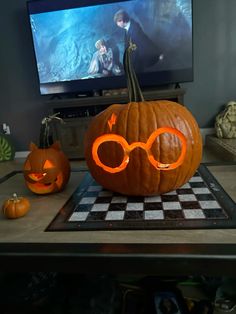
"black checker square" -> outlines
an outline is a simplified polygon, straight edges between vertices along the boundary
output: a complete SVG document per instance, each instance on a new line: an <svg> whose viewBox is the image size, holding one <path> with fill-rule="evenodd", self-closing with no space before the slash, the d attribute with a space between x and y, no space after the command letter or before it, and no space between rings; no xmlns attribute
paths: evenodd
<svg viewBox="0 0 236 314"><path fill-rule="evenodd" d="M198 188L205 187L205 183L203 182L190 182L191 189L192 188Z"/></svg>
<svg viewBox="0 0 236 314"><path fill-rule="evenodd" d="M127 202L132 203L143 203L144 201L144 197L142 196L128 196L127 198Z"/></svg>
<svg viewBox="0 0 236 314"><path fill-rule="evenodd" d="M106 216L106 212L99 212L93 211L95 212L90 212L88 216L87 215L87 219L88 223L90 221L96 221L101 220L99 221L104 221Z"/></svg>
<svg viewBox="0 0 236 314"><path fill-rule="evenodd" d="M214 219L221 218L227 218L228 216L225 212L225 211L220 208L211 208L209 209L203 209L204 214L206 217L207 218L216 218Z"/></svg>
<svg viewBox="0 0 236 314"><path fill-rule="evenodd" d="M93 205L94 204L78 204L77 208L76 206L74 210L76 212L88 212L92 209Z"/></svg>
<svg viewBox="0 0 236 314"><path fill-rule="evenodd" d="M184 219L184 215L182 210L165 210L164 213L164 218L168 220L169 219L175 220L178 219Z"/></svg>
<svg viewBox="0 0 236 314"><path fill-rule="evenodd" d="M112 197L106 196L104 197L98 196L96 199L95 203L110 203L112 199Z"/></svg>
<svg viewBox="0 0 236 314"><path fill-rule="evenodd" d="M163 207L161 202L155 202L157 203L153 202L147 202L149 203L144 203L144 209L145 211L152 210L163 210Z"/></svg>
<svg viewBox="0 0 236 314"><path fill-rule="evenodd" d="M126 203L111 203L110 205L109 203L108 211L125 211L126 209Z"/></svg>
<svg viewBox="0 0 236 314"><path fill-rule="evenodd" d="M193 192L191 188L184 188L182 189L180 188L176 190L176 191L178 195L187 194L192 194Z"/></svg>
<svg viewBox="0 0 236 314"><path fill-rule="evenodd" d="M45 231L58 231L65 230L72 231L95 230L112 230L177 229L194 229L229 228L236 227L236 204L229 196L210 173L206 166L202 164L192 178L180 188L158 196L128 196L103 189L92 177L88 171L84 178L85 178L70 198L60 210Z"/></svg>
<svg viewBox="0 0 236 314"><path fill-rule="evenodd" d="M199 194L198 193L197 198L199 201L204 201L215 200L215 197L211 194Z"/></svg>
<svg viewBox="0 0 236 314"><path fill-rule="evenodd" d="M178 197L177 193L176 195L168 194L170 195L166 194L162 194L164 195L161 195L161 201L164 202L175 202L179 200Z"/></svg>
<svg viewBox="0 0 236 314"><path fill-rule="evenodd" d="M200 205L198 201L187 201L185 202L179 202L181 203L181 207L184 209L196 209L200 208Z"/></svg>
<svg viewBox="0 0 236 314"><path fill-rule="evenodd" d="M143 212L144 211L126 211L124 217L125 220L142 220L144 219Z"/></svg>

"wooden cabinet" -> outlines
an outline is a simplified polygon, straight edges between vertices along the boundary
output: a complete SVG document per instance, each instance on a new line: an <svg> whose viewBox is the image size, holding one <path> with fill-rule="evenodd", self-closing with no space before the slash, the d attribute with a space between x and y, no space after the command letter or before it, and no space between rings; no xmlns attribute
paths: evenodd
<svg viewBox="0 0 236 314"><path fill-rule="evenodd" d="M57 123L53 124L53 136L54 140L59 140L63 150L69 159L84 159L84 136L90 121L91 121L92 117L108 107L109 105L117 103L128 103L128 95L113 95L111 96L103 96L80 98L59 99L48 101L48 105L51 113L55 113L59 112L61 117L65 123ZM166 99L174 101L184 105L184 98L185 90L181 88L174 88L176 89L155 90L151 90L143 92L145 100L157 100Z"/></svg>

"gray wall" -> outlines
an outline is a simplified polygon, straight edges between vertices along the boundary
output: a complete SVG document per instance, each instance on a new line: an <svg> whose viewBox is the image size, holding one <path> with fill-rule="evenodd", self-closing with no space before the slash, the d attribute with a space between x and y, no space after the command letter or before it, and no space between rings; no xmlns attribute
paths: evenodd
<svg viewBox="0 0 236 314"><path fill-rule="evenodd" d="M181 85L186 88L185 103L195 116L201 128L213 126L215 116L229 100L236 100L236 21L235 17L236 5L236 0L193 0L194 24L194 82ZM0 19L3 26L0 30L1 45L0 54L0 125L4 122L10 125L13 140L17 150L28 150L29 141L38 142L40 123L43 116L49 112L45 101L49 98L40 96L38 89L37 77L26 9L26 0L8 0L1 3Z"/></svg>
<svg viewBox="0 0 236 314"><path fill-rule="evenodd" d="M223 106L230 100L236 100L236 20L235 16L236 12L236 0L193 0L193 6L194 56L194 83L183 84L187 90L185 101L186 106L188 106L196 118L201 128L214 126L214 119L217 113L222 110Z"/></svg>

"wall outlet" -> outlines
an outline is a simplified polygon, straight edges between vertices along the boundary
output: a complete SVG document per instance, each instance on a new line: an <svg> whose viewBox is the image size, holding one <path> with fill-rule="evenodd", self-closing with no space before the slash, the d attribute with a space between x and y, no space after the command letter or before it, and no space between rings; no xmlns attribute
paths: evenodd
<svg viewBox="0 0 236 314"><path fill-rule="evenodd" d="M8 125L5 123L2 124L2 129L4 134L10 134L10 129L9 125Z"/></svg>

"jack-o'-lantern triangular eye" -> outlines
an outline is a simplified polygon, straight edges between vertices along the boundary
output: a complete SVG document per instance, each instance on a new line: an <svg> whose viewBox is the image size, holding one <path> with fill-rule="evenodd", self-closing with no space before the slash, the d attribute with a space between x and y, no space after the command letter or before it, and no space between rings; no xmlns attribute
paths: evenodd
<svg viewBox="0 0 236 314"><path fill-rule="evenodd" d="M24 166L24 170L29 171L31 170L31 165L29 160L27 159Z"/></svg>
<svg viewBox="0 0 236 314"><path fill-rule="evenodd" d="M54 166L52 162L48 160L46 160L44 164L44 168L43 166L44 169L49 169L54 168Z"/></svg>

